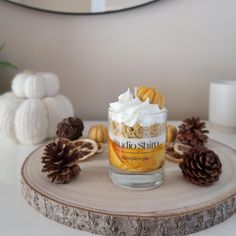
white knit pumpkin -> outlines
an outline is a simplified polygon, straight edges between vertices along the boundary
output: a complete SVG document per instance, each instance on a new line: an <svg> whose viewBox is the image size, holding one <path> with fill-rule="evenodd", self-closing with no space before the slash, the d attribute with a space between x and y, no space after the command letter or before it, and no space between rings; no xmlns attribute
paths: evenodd
<svg viewBox="0 0 236 236"><path fill-rule="evenodd" d="M18 108L24 100L25 99L19 98L13 93L11 92L5 94L0 97L0 133L4 136L12 138L16 137L15 136L15 129L14 124L15 114Z"/></svg>
<svg viewBox="0 0 236 236"><path fill-rule="evenodd" d="M58 95L60 85L58 77L52 73L25 71L15 76L12 83L12 88L13 92L7 93L0 97L0 133L5 136L15 138L22 143L36 144L41 142L47 138L54 137L56 132L57 124L63 119L74 115L73 107L69 100L64 95Z"/></svg>
<svg viewBox="0 0 236 236"><path fill-rule="evenodd" d="M21 73L15 76L12 83L12 89L15 94L19 97L26 98L24 97L31 98L43 98L49 96L54 96L59 93L59 88L60 86L58 77L54 74L53 73L39 72L29 71L29 70Z"/></svg>
<svg viewBox="0 0 236 236"><path fill-rule="evenodd" d="M70 102L65 96L61 95L57 95L53 97L47 97L43 99L36 98L26 99L20 98L11 92L12 93L7 93L0 97L0 133L7 137L16 138L20 143L36 144L41 142L47 138L55 136L57 124L64 118L75 115L74 114L73 108Z"/></svg>

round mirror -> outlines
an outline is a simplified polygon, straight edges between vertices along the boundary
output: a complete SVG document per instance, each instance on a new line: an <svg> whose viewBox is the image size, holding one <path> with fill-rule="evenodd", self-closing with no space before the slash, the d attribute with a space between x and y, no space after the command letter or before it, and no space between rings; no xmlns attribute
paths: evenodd
<svg viewBox="0 0 236 236"><path fill-rule="evenodd" d="M120 11L144 5L155 1L157 0L7 0L10 2L20 5L40 10L60 13L75 14L90 14L103 13Z"/></svg>

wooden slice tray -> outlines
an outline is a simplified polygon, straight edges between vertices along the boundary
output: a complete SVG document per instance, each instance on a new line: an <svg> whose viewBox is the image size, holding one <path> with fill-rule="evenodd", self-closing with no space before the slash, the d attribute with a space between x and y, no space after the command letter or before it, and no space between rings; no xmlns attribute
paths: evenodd
<svg viewBox="0 0 236 236"><path fill-rule="evenodd" d="M41 147L29 155L22 167L22 193L27 202L48 218L71 227L102 235L173 235L184 235L202 230L224 221L236 211L236 152L230 148L214 141L209 141L209 147L220 155L223 166L223 172L219 181L210 187L199 187L185 181L177 164L167 162L166 167L166 181L161 187L153 190L143 191L133 191L121 188L112 184L108 176L108 164L107 151L87 161L81 163L82 173L75 180L66 185L62 185L50 184L41 173L41 167L40 158L44 147Z"/></svg>

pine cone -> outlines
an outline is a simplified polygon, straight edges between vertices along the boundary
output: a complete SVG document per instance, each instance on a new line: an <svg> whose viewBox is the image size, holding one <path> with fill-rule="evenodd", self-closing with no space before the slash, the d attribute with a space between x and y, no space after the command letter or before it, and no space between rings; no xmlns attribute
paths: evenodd
<svg viewBox="0 0 236 236"><path fill-rule="evenodd" d="M54 183L61 184L69 183L73 177L77 176L78 175L80 171L80 167L78 166L77 162L79 158L80 157L78 152L74 149L75 145L68 140L57 138L46 145L45 150L44 148L44 153L41 159L41 163L43 164L42 171L47 173L47 177L49 181Z"/></svg>
<svg viewBox="0 0 236 236"><path fill-rule="evenodd" d="M193 148L188 152L184 154L183 158L183 162L179 164L180 168L182 169L182 173L185 178L190 181L194 184L202 186L207 186L218 180L220 175L222 171L222 165L218 156L215 152L204 147L197 147Z"/></svg>
<svg viewBox="0 0 236 236"><path fill-rule="evenodd" d="M185 119L181 125L179 126L178 137L179 141L184 144L192 146L200 146L204 145L207 141L208 140L208 136L205 134L210 132L209 131L205 129L205 122L201 122L199 117L193 117L191 118Z"/></svg>
<svg viewBox="0 0 236 236"><path fill-rule="evenodd" d="M66 138L71 140L75 140L81 137L84 129L83 121L80 118L76 117L70 117L64 119L58 124L56 134L59 138L60 137Z"/></svg>

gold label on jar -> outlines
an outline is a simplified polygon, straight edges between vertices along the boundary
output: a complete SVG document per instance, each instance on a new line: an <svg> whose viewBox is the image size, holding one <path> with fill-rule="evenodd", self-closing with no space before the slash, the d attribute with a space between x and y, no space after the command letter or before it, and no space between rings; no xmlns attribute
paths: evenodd
<svg viewBox="0 0 236 236"><path fill-rule="evenodd" d="M111 165L118 169L126 171L142 171L144 172L157 170L163 166L165 159L165 135L163 135L153 138L135 139L123 138L109 134L109 157Z"/></svg>

